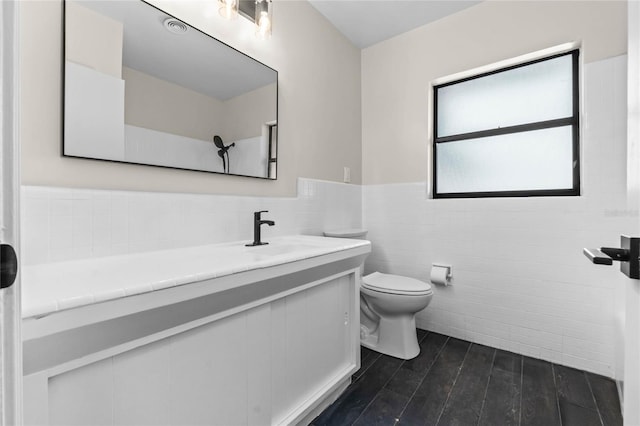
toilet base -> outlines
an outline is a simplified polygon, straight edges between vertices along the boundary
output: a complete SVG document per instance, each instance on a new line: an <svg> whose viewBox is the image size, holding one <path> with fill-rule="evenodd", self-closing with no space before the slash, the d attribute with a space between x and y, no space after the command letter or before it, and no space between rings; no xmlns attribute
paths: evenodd
<svg viewBox="0 0 640 426"><path fill-rule="evenodd" d="M418 344L414 313L409 315L400 315L388 318L380 318L379 326L375 332L361 334L361 345L377 352L385 354L394 357L407 360L414 358L421 352Z"/></svg>

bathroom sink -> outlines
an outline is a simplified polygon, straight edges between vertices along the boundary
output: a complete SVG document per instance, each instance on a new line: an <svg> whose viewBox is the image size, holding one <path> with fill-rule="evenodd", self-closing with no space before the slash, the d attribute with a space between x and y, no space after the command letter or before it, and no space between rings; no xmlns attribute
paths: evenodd
<svg viewBox="0 0 640 426"><path fill-rule="evenodd" d="M322 247L318 245L313 245L301 243L299 244L272 244L247 248L247 252L255 255L272 256L276 256L281 255L298 253L302 251L314 250Z"/></svg>
<svg viewBox="0 0 640 426"><path fill-rule="evenodd" d="M179 294L178 286L196 293L209 287L189 287L188 284L198 283L255 270L283 265L283 269L292 270L286 264L343 251L352 251L343 255L349 258L366 255L370 250L369 242L312 236L295 235L291 236L273 236L268 238L269 245L245 247L249 240L238 241L148 252L36 265L30 265L22 271L23 282L22 309L23 318L34 318L58 312L111 301L131 296L141 297L146 293L158 292L152 298L160 303L171 294ZM221 280L216 282L214 288L239 285L236 280ZM240 278L249 280L255 277L254 273ZM137 310L136 304L127 305L127 309ZM176 288L169 292L159 292L159 291ZM51 282L60 283L52 287Z"/></svg>

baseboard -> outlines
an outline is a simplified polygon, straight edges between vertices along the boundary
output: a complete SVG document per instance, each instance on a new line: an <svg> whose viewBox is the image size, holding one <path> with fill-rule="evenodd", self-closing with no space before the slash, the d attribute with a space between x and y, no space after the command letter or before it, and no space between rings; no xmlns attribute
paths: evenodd
<svg viewBox="0 0 640 426"><path fill-rule="evenodd" d="M470 342L476 344L491 347L495 349L502 350L538 359L560 365L564 365L573 368L599 375L615 380L612 372L606 372L600 371L584 366L577 365L543 357L524 352L513 346L515 342L503 340L506 345L498 345L483 341L479 341L470 334L466 330L453 328L449 330L438 330L438 327L429 326L429 322L416 315L416 327L427 332L432 332Z"/></svg>

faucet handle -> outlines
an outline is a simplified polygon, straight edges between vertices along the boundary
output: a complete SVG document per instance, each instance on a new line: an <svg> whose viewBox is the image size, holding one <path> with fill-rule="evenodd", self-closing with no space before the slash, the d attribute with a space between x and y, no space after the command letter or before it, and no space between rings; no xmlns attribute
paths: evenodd
<svg viewBox="0 0 640 426"><path fill-rule="evenodd" d="M260 220L261 218L261 214L264 213L268 213L268 210L264 210L262 211L258 211L254 212L254 217L256 220Z"/></svg>

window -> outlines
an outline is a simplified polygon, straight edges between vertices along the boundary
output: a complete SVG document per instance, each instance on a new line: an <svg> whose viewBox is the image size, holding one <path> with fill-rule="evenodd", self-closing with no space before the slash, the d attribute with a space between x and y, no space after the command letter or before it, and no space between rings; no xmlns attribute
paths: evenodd
<svg viewBox="0 0 640 426"><path fill-rule="evenodd" d="M579 195L579 153L578 50L569 52L434 86L433 198Z"/></svg>

